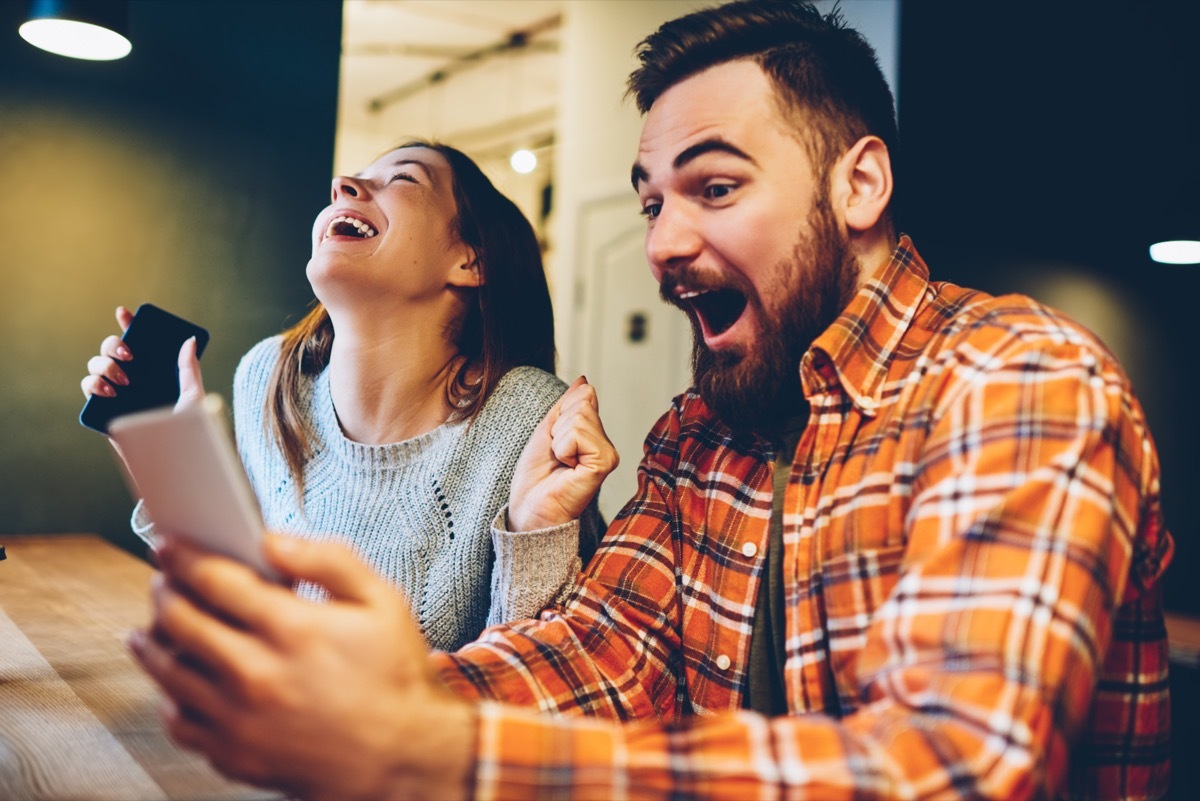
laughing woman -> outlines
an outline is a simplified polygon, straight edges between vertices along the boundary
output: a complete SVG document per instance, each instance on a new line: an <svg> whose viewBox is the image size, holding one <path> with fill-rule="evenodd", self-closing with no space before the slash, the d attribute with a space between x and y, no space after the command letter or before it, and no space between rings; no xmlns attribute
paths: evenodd
<svg viewBox="0 0 1200 801"><path fill-rule="evenodd" d="M451 650L476 638L485 625L535 615L590 556L602 525L594 500L576 539L535 532L492 535L491 523L507 500L515 463L534 429L567 388L553 375L555 355L551 306L535 234L522 214L463 153L444 145L414 142L390 151L355 176L334 179L331 204L317 216L307 275L319 303L298 325L253 347L243 358L234 377L234 414L238 448L269 528L312 538L339 538L351 544L407 597L431 646ZM110 394L124 379L119 338L106 338L82 385L85 393ZM182 403L200 396L198 367L186 344L180 361L197 379ZM138 508L134 529L149 540L152 531ZM129 311L118 309L118 323L128 326Z"/></svg>

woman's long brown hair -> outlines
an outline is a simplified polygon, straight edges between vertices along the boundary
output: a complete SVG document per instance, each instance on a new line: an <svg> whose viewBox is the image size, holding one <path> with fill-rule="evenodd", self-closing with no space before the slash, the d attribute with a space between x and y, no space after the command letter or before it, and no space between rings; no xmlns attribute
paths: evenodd
<svg viewBox="0 0 1200 801"><path fill-rule="evenodd" d="M447 389L447 401L454 410L450 420L474 419L502 377L515 366L530 365L554 373L555 352L552 308L538 241L530 223L513 202L497 190L474 162L459 150L439 143L412 141L399 147L422 147L438 152L450 163L457 214L453 224L460 241L475 251L483 283L470 291L477 295L457 327L457 347L463 359ZM333 323L320 302L296 325L284 332L280 353L269 378L264 407L264 427L285 458L299 499L303 498L304 466L313 454L313 433L300 407L300 378L319 374L328 365L334 337Z"/></svg>

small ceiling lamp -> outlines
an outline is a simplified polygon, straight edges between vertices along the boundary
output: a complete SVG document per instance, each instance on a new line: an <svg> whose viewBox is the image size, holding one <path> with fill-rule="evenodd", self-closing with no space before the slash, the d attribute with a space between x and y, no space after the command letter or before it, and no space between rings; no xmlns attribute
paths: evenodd
<svg viewBox="0 0 1200 801"><path fill-rule="evenodd" d="M1149 251L1151 257L1154 261L1165 264L1200 264L1200 241L1192 240L1170 240L1158 242L1150 246Z"/></svg>
<svg viewBox="0 0 1200 801"><path fill-rule="evenodd" d="M46 51L69 57L90 60L114 60L127 56L133 47L127 37L128 0L32 0L28 20L20 26L19 33L27 42Z"/></svg>
<svg viewBox="0 0 1200 801"><path fill-rule="evenodd" d="M519 149L512 154L510 160L510 165L515 172L522 174L529 174L537 167L538 161L536 154L527 149Z"/></svg>

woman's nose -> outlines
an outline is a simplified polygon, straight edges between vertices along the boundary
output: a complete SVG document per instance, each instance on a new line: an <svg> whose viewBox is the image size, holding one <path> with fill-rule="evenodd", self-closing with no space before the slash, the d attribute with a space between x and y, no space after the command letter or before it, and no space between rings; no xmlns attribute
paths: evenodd
<svg viewBox="0 0 1200 801"><path fill-rule="evenodd" d="M366 192L364 186L355 179L347 176L338 176L333 179L331 196L334 203L346 197L355 198L361 198L365 196Z"/></svg>

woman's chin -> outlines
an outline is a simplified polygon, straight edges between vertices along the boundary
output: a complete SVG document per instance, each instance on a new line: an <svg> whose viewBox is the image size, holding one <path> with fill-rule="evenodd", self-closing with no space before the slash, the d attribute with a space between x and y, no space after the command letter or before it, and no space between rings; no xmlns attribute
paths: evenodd
<svg viewBox="0 0 1200 801"><path fill-rule="evenodd" d="M318 300L326 307L352 305L359 302L373 291L360 280L354 280L345 269L339 269L333 265L312 260L307 264L306 273L311 289Z"/></svg>
<svg viewBox="0 0 1200 801"><path fill-rule="evenodd" d="M354 280L355 275L351 267L342 260L329 258L324 256L313 256L306 265L306 276L314 292L320 297L323 290L331 292L344 291L354 284L363 282Z"/></svg>

